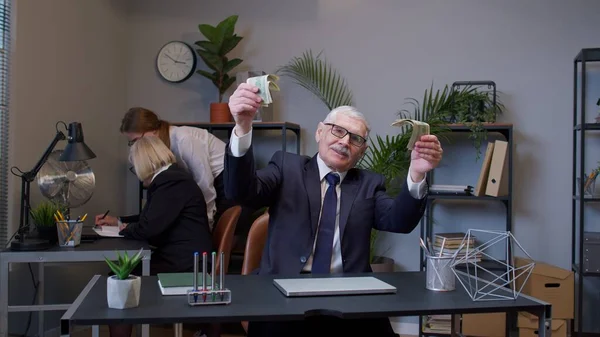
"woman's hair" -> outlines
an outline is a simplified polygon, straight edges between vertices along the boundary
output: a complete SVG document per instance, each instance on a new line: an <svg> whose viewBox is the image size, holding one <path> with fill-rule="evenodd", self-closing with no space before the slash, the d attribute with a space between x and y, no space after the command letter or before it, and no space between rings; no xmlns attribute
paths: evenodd
<svg viewBox="0 0 600 337"><path fill-rule="evenodd" d="M144 133L158 130L158 136L165 144L170 149L170 141L169 130L170 124L168 121L162 120L152 111L141 107L133 107L128 110L122 120L120 131L122 133L128 132L139 133Z"/></svg>
<svg viewBox="0 0 600 337"><path fill-rule="evenodd" d="M165 166L176 162L176 158L170 149L157 137L151 135L147 135L138 139L130 148L129 159L133 166L136 174L140 181L144 181L150 178L160 169Z"/></svg>

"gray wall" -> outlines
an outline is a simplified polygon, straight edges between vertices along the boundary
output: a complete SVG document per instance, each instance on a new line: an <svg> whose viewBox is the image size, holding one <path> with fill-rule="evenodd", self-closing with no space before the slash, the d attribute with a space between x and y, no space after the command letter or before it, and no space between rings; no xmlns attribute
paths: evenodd
<svg viewBox="0 0 600 337"><path fill-rule="evenodd" d="M420 97L433 81L436 88L461 80L495 80L508 111L498 119L515 124L514 233L532 258L570 269L572 113L572 60L579 48L600 46L598 38L600 3L590 0L477 1L473 0L437 1L260 0L192 1L129 0L127 9L112 1L53 1L49 3L20 0L17 12L17 62L15 75L17 90L13 121L12 165L31 167L53 135L52 125L56 119L81 119L87 139L99 157L90 163L96 173L97 189L91 202L82 209L95 215L109 207L113 212L136 212L137 181L127 172L124 140L117 135L118 122L127 106L140 105L153 109L165 119L180 122L209 120L208 105L217 98L215 87L198 75L179 85L167 84L156 75L155 58L160 46L171 40L183 40L191 44L203 38L196 27L201 23L215 24L232 13L240 16L236 30L245 39L232 54L245 60L238 70L255 69L271 72L309 48L323 53L346 78L355 95L355 105L368 116L375 134L392 134L398 130L390 126L407 97ZM313 155L316 150L313 136L316 124L328 113L324 105L285 77L280 84L282 91L276 98L276 119L299 123L303 129L302 153ZM436 205L437 230L465 230L469 228L499 228L504 225L503 205L492 203ZM475 161L475 152L467 140L445 145L445 158L437 176L439 184L475 184L481 163ZM408 235L386 234L379 249L395 259L399 270L418 270L418 231ZM280 144L263 141L259 151L263 163ZM589 121L596 115L596 107L589 104ZM18 197L18 185L14 185L13 198ZM597 77L590 89L598 88ZM595 165L597 159L591 158L588 165ZM93 272L79 267L81 273Z"/></svg>
<svg viewBox="0 0 600 337"><path fill-rule="evenodd" d="M85 205L71 211L76 215L89 214L89 220L108 209L116 214L124 211L123 186L127 170L124 143L118 132L119 119L126 107L127 55L128 50L126 22L126 9L120 1L94 0L89 1L57 0L51 1L19 0L15 4L14 54L12 60L12 78L13 90L11 116L11 164L25 170L30 170L38 160L55 135L55 123L60 120L67 122L78 121L82 123L86 142L98 157L87 162L95 173L96 187L92 199ZM108 271L104 263L51 266L47 268L46 299L48 303L72 302L93 273ZM12 304L31 304L32 293L31 278L26 265L16 265L11 274L11 293L10 300ZM20 180L14 177L10 194L13 230L18 222ZM9 315L11 333L20 334L24 332L28 313ZM57 327L62 311L45 315L47 328ZM36 183L31 185L33 206L42 198ZM30 333L37 333L35 314ZM56 149L62 149L67 142L60 142Z"/></svg>

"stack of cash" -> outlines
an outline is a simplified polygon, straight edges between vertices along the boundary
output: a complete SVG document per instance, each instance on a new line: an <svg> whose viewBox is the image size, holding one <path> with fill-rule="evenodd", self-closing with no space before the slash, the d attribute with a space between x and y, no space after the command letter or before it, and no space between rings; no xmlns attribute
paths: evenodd
<svg viewBox="0 0 600 337"><path fill-rule="evenodd" d="M430 127L427 123L415 120L409 119L398 119L391 125L394 126L401 127L404 125L412 125L412 130L411 137L407 146L407 149L412 150L416 141L420 139L422 135L426 135L430 134Z"/></svg>
<svg viewBox="0 0 600 337"><path fill-rule="evenodd" d="M246 83L253 85L259 88L259 92L258 93L262 100L261 105L266 107L273 102L271 91L280 91L279 87L275 82L279 80L279 77L276 75L270 74L268 75L259 76L255 77L251 77L247 79Z"/></svg>

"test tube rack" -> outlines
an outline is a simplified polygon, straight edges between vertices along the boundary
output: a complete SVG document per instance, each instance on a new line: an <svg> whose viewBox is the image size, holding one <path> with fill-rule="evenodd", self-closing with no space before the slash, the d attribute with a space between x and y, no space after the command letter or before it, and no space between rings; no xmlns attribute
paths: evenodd
<svg viewBox="0 0 600 337"><path fill-rule="evenodd" d="M194 258L193 288L187 291L187 301L190 306L212 305L229 304L231 303L231 291L225 287L224 278L224 252L220 252L220 266L219 281L216 282L215 272L216 264L216 254L214 251L211 255L212 259L211 268L211 283L209 286L207 279L207 254L205 251L202 255L202 266L201 285L198 281L199 255L196 251Z"/></svg>

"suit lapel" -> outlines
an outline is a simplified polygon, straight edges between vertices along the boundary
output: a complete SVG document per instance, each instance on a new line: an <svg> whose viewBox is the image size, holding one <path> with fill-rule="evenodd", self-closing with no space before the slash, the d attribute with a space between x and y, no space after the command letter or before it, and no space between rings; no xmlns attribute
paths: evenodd
<svg viewBox="0 0 600 337"><path fill-rule="evenodd" d="M352 169L348 171L348 172L341 185L340 208L339 223L340 237L340 241L342 241L344 234L348 217L353 204L357 194L358 185L358 181L356 178L356 170Z"/></svg>
<svg viewBox="0 0 600 337"><path fill-rule="evenodd" d="M321 184L316 156L315 154L311 159L305 166L304 171L304 175L305 187L309 201L309 208L311 223L313 236L315 234L317 229L321 205Z"/></svg>

